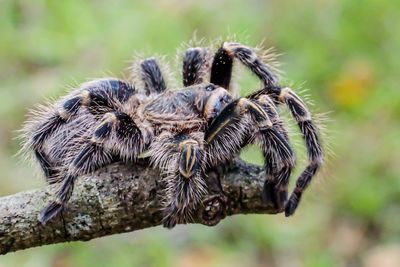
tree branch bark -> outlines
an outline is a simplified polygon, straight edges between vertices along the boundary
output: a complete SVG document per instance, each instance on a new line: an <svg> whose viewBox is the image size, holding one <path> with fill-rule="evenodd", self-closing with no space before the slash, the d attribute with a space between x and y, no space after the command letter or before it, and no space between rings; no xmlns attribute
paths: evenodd
<svg viewBox="0 0 400 267"><path fill-rule="evenodd" d="M84 241L103 236L132 231L159 225L162 219L162 193L163 185L158 171L149 168L144 164L127 165L116 163L105 168L91 176L78 179L73 195L62 215L45 225L41 225L37 218L40 211L53 198L54 186L50 185L42 189L18 193L0 198L0 254L48 244L80 240ZM224 195L220 193L221 186L216 174L209 174L209 187L210 195L206 197L195 219L195 223L201 223L207 225L215 225L227 215L255 213L278 213L275 209L262 203L261 196L265 175L261 168L237 160L221 178Z"/></svg>

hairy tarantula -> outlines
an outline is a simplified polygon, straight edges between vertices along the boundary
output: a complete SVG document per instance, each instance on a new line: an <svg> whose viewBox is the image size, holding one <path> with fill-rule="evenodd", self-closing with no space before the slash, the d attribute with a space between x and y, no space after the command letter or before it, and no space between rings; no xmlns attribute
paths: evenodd
<svg viewBox="0 0 400 267"><path fill-rule="evenodd" d="M40 214L39 219L43 224L56 216L64 209L72 193L77 177L94 171L117 160L134 163L143 152L149 155L152 166L161 170L166 182L166 200L163 223L165 227L172 228L178 223L185 223L190 221L194 212L207 192L206 177L207 170L230 161L248 144L256 143L261 147L265 161L266 180L263 191L264 200L289 216L295 212L303 192L323 162L323 153L315 125L305 104L290 88L280 86L276 75L268 64L251 48L239 43L225 42L212 57L209 49L200 47L190 48L185 52L183 62L183 89L168 91L160 66L154 57L137 62L142 83L141 87L112 77L85 83L58 102L34 112L25 128L26 146L33 151L49 183L61 183L55 199ZM277 109L282 103L287 105L299 127L307 148L309 163L298 179L294 190L288 200L288 188L289 178L295 165L295 156ZM238 60L253 72L262 82L262 89L247 96L234 99L231 90L232 67L234 60Z"/></svg>

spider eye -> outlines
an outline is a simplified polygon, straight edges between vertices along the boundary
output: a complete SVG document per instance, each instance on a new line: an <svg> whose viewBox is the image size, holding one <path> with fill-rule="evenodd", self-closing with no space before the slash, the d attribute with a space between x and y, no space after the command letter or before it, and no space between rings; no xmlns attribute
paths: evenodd
<svg viewBox="0 0 400 267"><path fill-rule="evenodd" d="M211 85L208 85L205 87L206 91L211 91L215 90L216 87L214 85L210 84Z"/></svg>

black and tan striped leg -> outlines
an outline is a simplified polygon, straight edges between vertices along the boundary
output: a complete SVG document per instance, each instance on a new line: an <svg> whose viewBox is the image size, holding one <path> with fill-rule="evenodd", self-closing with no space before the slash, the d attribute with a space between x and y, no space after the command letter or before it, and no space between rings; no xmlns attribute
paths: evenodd
<svg viewBox="0 0 400 267"><path fill-rule="evenodd" d="M274 206L277 210L282 211L284 210L287 200L289 179L295 164L295 156L289 144L282 134L275 128L271 126L271 128L260 130L260 136L254 141L261 146L263 152L267 179L264 184L263 195L263 199L265 203Z"/></svg>
<svg viewBox="0 0 400 267"><path fill-rule="evenodd" d="M215 84L223 87L229 89L230 82L231 78L232 68L233 59L236 58L253 72L263 83L266 87L271 87L277 84L277 79L276 75L272 72L271 68L258 57L255 51L251 48L246 46L239 43L225 42L215 55L211 71L211 82Z"/></svg>
<svg viewBox="0 0 400 267"><path fill-rule="evenodd" d="M281 103L285 103L289 108L293 116L297 122L306 144L309 161L309 163L305 170L303 171L297 180L295 188L286 206L285 212L286 216L292 215L295 211L301 199L303 191L307 188L313 177L319 169L322 163L323 163L324 155L316 126L315 125L312 120L311 114L302 100L289 88L283 88L280 93L278 99Z"/></svg>
<svg viewBox="0 0 400 267"><path fill-rule="evenodd" d="M287 200L289 179L295 164L295 154L289 142L287 134L278 115L276 110L271 102L263 102L261 98L256 101L252 101L255 105L254 112L259 115L254 116L254 120L258 125L259 132L255 132L252 142L258 144L263 152L267 179L264 185L263 198L266 203L272 205L279 211L283 211Z"/></svg>
<svg viewBox="0 0 400 267"><path fill-rule="evenodd" d="M184 133L173 136L167 132L164 138L162 134L158 140L152 144L155 153L152 160L155 164L164 169L166 185L166 207L164 211L163 225L168 228L172 228L177 224L183 224L192 221L193 213L203 198L207 191L206 183L204 179L203 166L202 167L204 157L202 141L199 137L195 137L196 134L186 134Z"/></svg>
<svg viewBox="0 0 400 267"><path fill-rule="evenodd" d="M263 140L261 145L265 147L264 149L265 167L267 179L264 185L264 194L263 192L264 201L269 204L273 204L279 210L283 210L285 204L287 200L287 193L290 175L295 163L295 155L293 155L288 163L282 165L282 162L285 158L273 151L281 151L278 149L274 148L276 145L271 138L265 138L261 135L259 140ZM273 125L273 128L279 133L279 137L283 139L288 144L290 144L288 134L278 113L277 108L273 100L267 95L261 95L253 99L258 105L263 108L268 115Z"/></svg>
<svg viewBox="0 0 400 267"><path fill-rule="evenodd" d="M81 107L85 107L92 113L96 115L102 115L117 108L116 102L122 103L126 101L135 93L135 89L131 85L124 81L116 79L102 79L83 84L81 88L77 92L60 104L53 114L49 114L47 120L34 129L31 137L29 141L29 146L33 148L36 157L39 162L48 181L52 181L57 172L51 161L42 148L44 142L62 126L68 123L76 114Z"/></svg>
<svg viewBox="0 0 400 267"><path fill-rule="evenodd" d="M295 162L295 156L285 134L280 132L279 128L275 127L268 113L261 105L254 101L245 98L241 98L228 105L212 122L206 135L208 162L213 166L219 162L227 160L233 155L237 154L245 142L259 144L264 154L266 171L269 176L264 189L264 199L279 210L283 210L286 201L288 181Z"/></svg>
<svg viewBox="0 0 400 267"><path fill-rule="evenodd" d="M56 200L50 203L40 214L39 220L44 224L61 212L70 198L73 191L75 181L78 176L87 174L107 165L111 163L115 158L115 154L123 158L128 156L117 152L124 151L137 155L143 151L139 151L141 147L140 132L128 115L120 112L113 112L105 114L102 121L93 132L92 137L88 140L86 144L77 144L77 153L70 156L74 158L65 173L61 185L56 195Z"/></svg>
<svg viewBox="0 0 400 267"><path fill-rule="evenodd" d="M56 178L59 173L59 172L55 165L41 148L37 148L34 152L35 156L38 161L47 181L51 184L55 182L56 182L55 176Z"/></svg>
<svg viewBox="0 0 400 267"><path fill-rule="evenodd" d="M153 94L157 94L161 93L166 90L166 83L158 63L155 58L150 58L143 60L140 65L141 71L141 77L144 83L146 95Z"/></svg>
<svg viewBox="0 0 400 267"><path fill-rule="evenodd" d="M68 122L77 112L83 105L91 111L98 113L104 111L101 115L116 109L115 102L120 102L122 103L126 101L135 93L135 89L130 85L124 81L113 79L103 79L86 83L72 96L59 105L57 109L54 113L49 115L48 119L34 130L30 143L32 147L38 147L53 133L62 125Z"/></svg>
<svg viewBox="0 0 400 267"><path fill-rule="evenodd" d="M49 183L53 183L58 173L56 166L54 164L43 149L43 145L47 138L55 132L61 125L65 124L66 120L65 120L60 116L58 114L54 114L34 131L31 137L30 137L28 145L33 149L35 157L39 163L44 175L46 179Z"/></svg>
<svg viewBox="0 0 400 267"><path fill-rule="evenodd" d="M105 78L92 81L82 84L81 89L83 91L89 91L89 100L88 104L100 106L107 106L111 108L115 108L115 103L123 103L127 101L130 97L136 93L135 87L129 83L123 80L118 79L114 78Z"/></svg>
<svg viewBox="0 0 400 267"><path fill-rule="evenodd" d="M35 156L39 163L48 182L53 184L58 173L54 164L49 157L44 151L43 146L46 140L52 135L62 126L67 123L70 117L75 114L82 102L83 95L73 97L65 101L59 109L49 116L47 120L34 130L31 137L29 141L29 146L33 148Z"/></svg>
<svg viewBox="0 0 400 267"><path fill-rule="evenodd" d="M208 67L208 49L200 47L194 48L189 48L186 52L183 59L183 69L182 67L183 84L185 87L204 82L205 75Z"/></svg>

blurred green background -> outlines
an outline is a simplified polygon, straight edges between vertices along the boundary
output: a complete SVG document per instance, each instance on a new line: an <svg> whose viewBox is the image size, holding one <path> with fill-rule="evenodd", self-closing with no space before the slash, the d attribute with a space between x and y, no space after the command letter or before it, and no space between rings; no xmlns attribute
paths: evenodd
<svg viewBox="0 0 400 267"><path fill-rule="evenodd" d="M15 155L21 146L15 138L28 109L48 98L62 95L67 85L76 85L90 78L113 75L121 77L134 53L141 51L147 54L165 54L173 63L178 46L191 39L195 30L198 36L210 39L224 37L231 33L237 35L239 41L254 45L265 39L266 46L274 46L281 54L282 70L286 73L284 81L306 89L315 103L313 111L330 112L325 139L333 151L325 168L313 183L295 216L289 219L282 216L251 215L230 217L214 228L196 225L179 226L170 232L159 227L134 233L112 236L90 241L47 246L0 256L0 266L231 266L400 266L400 87L400 2L375 0L355 1L338 0L268 1L211 1L77 1L18 1L0 0L0 191L2 196L45 185L38 175L32 176L33 168ZM239 84L243 94L259 86L255 78L246 74ZM246 160L261 163L259 153L252 148L243 154ZM300 159L297 174L305 164ZM300 145L297 149L300 155L304 148Z"/></svg>

